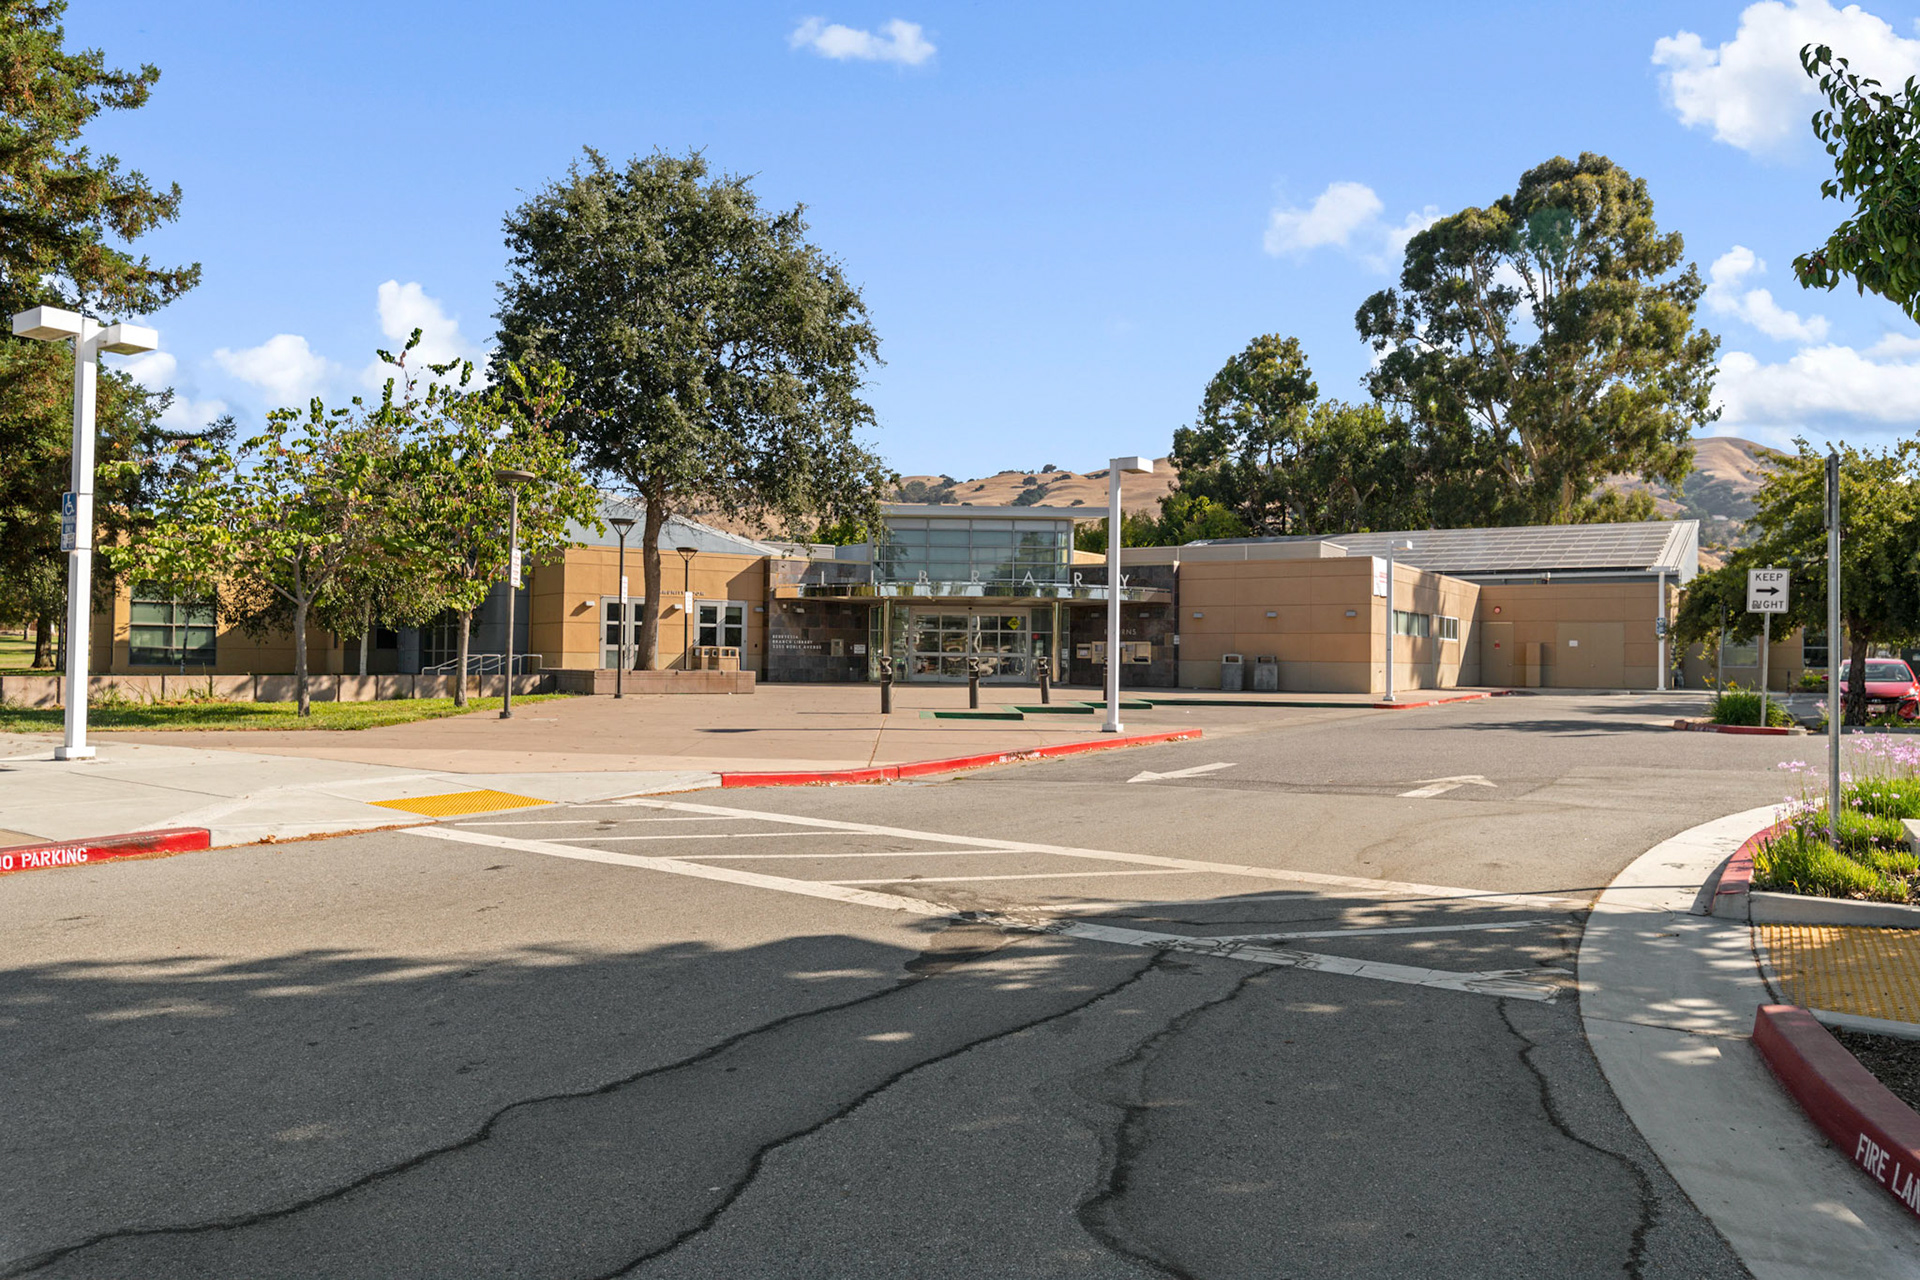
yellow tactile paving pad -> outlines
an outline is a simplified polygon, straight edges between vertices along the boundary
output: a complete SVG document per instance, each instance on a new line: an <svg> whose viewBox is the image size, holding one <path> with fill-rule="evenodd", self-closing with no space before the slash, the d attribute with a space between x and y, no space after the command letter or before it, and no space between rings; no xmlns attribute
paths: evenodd
<svg viewBox="0 0 1920 1280"><path fill-rule="evenodd" d="M545 800L489 789L480 789L437 795L411 797L371 802L376 805L432 817L442 817L550 804Z"/></svg>
<svg viewBox="0 0 1920 1280"><path fill-rule="evenodd" d="M1764 924L1754 926L1766 948L1772 966L1793 1003L1806 1007L1920 1024L1920 930L1861 927Z"/></svg>

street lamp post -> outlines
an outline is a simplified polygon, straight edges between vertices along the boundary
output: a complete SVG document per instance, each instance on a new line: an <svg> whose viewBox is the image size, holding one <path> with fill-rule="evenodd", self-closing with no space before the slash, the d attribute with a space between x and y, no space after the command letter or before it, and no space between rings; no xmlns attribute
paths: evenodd
<svg viewBox="0 0 1920 1280"><path fill-rule="evenodd" d="M1135 456L1115 457L1110 461L1107 576L1107 632L1105 686L1106 712L1102 732L1119 733L1122 729L1119 713L1119 670L1121 619L1121 557L1122 527L1121 475L1126 474L1152 474L1154 464L1150 458Z"/></svg>
<svg viewBox="0 0 1920 1280"><path fill-rule="evenodd" d="M618 613L615 699L623 698L623 675L629 652L629 596L624 565L624 539L637 521L631 517L611 517L609 522L616 530L618 537Z"/></svg>
<svg viewBox="0 0 1920 1280"><path fill-rule="evenodd" d="M697 554L698 548L690 546L677 546L676 550L683 560L683 669L687 668L690 656L690 623L693 606L693 596L690 585L690 566L692 558Z"/></svg>
<svg viewBox="0 0 1920 1280"><path fill-rule="evenodd" d="M1413 549L1412 540L1399 539L1388 542L1386 561L1386 669L1384 702L1391 703L1395 702L1394 683L1396 621L1395 610L1395 554L1399 551L1409 551Z"/></svg>
<svg viewBox="0 0 1920 1280"><path fill-rule="evenodd" d="M86 743L88 679L90 660L91 564L93 532L93 488L97 370L99 353L133 354L157 349L157 334L153 329L121 323L103 327L96 320L71 311L43 306L12 316L13 335L43 341L72 340L74 357L73 424L71 447L70 490L62 501L62 543L69 556L67 615L65 634L64 738L54 754L57 760L91 759L96 751Z"/></svg>
<svg viewBox="0 0 1920 1280"><path fill-rule="evenodd" d="M521 585L522 571L521 555L517 539L517 514L519 486L537 478L534 472L516 469L498 469L494 473L496 481L506 485L510 493L509 566L507 599L503 704L499 719L512 719L512 682L514 659L514 635L517 591Z"/></svg>

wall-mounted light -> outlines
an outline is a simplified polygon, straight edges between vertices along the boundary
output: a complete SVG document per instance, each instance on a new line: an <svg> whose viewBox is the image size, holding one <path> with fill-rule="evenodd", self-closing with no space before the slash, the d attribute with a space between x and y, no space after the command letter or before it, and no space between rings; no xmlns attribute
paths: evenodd
<svg viewBox="0 0 1920 1280"><path fill-rule="evenodd" d="M1345 617L1349 618L1353 618L1357 616L1357 610L1350 609L1345 611Z"/></svg>
<svg viewBox="0 0 1920 1280"><path fill-rule="evenodd" d="M1204 618L1204 613L1200 612L1194 612L1192 616L1196 619Z"/></svg>
<svg viewBox="0 0 1920 1280"><path fill-rule="evenodd" d="M1273 619L1277 618L1277 611L1268 611L1264 614L1266 618Z"/></svg>

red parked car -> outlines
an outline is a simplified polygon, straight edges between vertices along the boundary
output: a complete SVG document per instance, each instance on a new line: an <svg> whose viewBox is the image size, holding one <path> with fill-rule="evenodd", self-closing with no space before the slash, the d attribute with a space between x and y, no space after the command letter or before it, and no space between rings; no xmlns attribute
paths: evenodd
<svg viewBox="0 0 1920 1280"><path fill-rule="evenodd" d="M1912 670L1905 661L1898 659L1868 659L1865 665L1865 685L1870 715L1885 710L1895 710L1903 721L1920 719L1920 683L1916 683ZM1847 693L1851 661L1843 661L1841 668L1841 697Z"/></svg>

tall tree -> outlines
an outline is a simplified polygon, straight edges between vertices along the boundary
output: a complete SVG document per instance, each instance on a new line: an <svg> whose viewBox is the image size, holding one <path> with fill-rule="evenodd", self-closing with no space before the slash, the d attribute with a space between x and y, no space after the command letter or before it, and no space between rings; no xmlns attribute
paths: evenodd
<svg viewBox="0 0 1920 1280"><path fill-rule="evenodd" d="M1904 643L1920 636L1920 447L1910 441L1896 449L1868 453L1842 446L1840 598L1849 659L1857 673L1875 646ZM1761 616L1744 612L1746 571L1756 566L1790 569L1789 613L1775 616L1774 633L1783 634L1795 627L1826 630L1825 457L1800 440L1797 454L1782 460L1757 492L1750 527L1758 531L1754 542L1736 552L1722 569L1698 577L1690 584L1675 625L1675 638L1683 643L1706 641L1722 632L1738 641L1760 634ZM1867 707L1864 681L1854 680L1847 694L1844 723L1865 724ZM1829 636L1829 655L1840 654L1841 637ZM1837 696L1837 679L1829 682Z"/></svg>
<svg viewBox="0 0 1920 1280"><path fill-rule="evenodd" d="M1623 513L1592 496L1608 473L1630 473L1677 484L1691 467L1691 433L1718 416L1710 404L1717 338L1693 325L1702 285L1677 233L1660 233L1646 185L1603 156L1584 154L1575 162L1558 157L1523 174L1513 194L1440 220L1410 238L1399 286L1376 292L1358 309L1356 325L1379 359L1367 382L1374 397L1405 412L1416 426L1433 480L1433 520L1441 526L1581 522Z"/></svg>
<svg viewBox="0 0 1920 1280"><path fill-rule="evenodd" d="M1794 273L1804 287L1832 290L1842 278L1852 278L1861 294L1870 291L1895 303L1912 319L1920 322L1920 90L1912 78L1896 95L1886 92L1877 80L1858 75L1827 46L1808 46L1801 48L1802 69L1817 81L1829 107L1812 118L1813 131L1835 162L1835 176L1821 183L1822 197L1850 202L1856 210L1818 248L1794 259Z"/></svg>
<svg viewBox="0 0 1920 1280"><path fill-rule="evenodd" d="M1179 471L1178 490L1196 498L1205 497L1230 510L1253 536L1299 532L1295 519L1302 496L1298 464L1309 411L1319 392L1298 339L1271 334L1254 338L1244 350L1229 359L1207 384L1193 426L1175 429L1172 459Z"/></svg>
<svg viewBox="0 0 1920 1280"><path fill-rule="evenodd" d="M161 267L123 247L178 214L181 194L177 185L157 189L138 171L123 171L116 157L95 155L80 137L102 110L131 111L145 104L160 72L150 65L131 72L107 68L100 50L67 51L61 22L65 0L0 0L0 316L45 303L112 318L149 313L194 286L200 267ZM68 486L71 421L71 348L16 339L0 353L0 589L29 599L36 624L36 666L51 663L50 635L65 590L57 572L59 495ZM163 436L155 420L167 404L117 372L101 370L97 456L104 465L150 452ZM127 511L129 495L100 485L96 511L110 535L116 511Z"/></svg>
<svg viewBox="0 0 1920 1280"><path fill-rule="evenodd" d="M855 521L877 525L879 495L896 480L858 436L875 421L861 394L865 368L878 361L878 343L863 300L836 262L807 240L802 208L764 212L745 177L710 174L704 156L656 154L616 169L590 149L583 162L507 216L508 278L502 283L495 370L559 361L572 376L576 408L559 419L590 471L615 480L644 502L641 551L645 587L639 660L657 666L661 585L660 532L670 515L701 510L800 529Z"/></svg>

